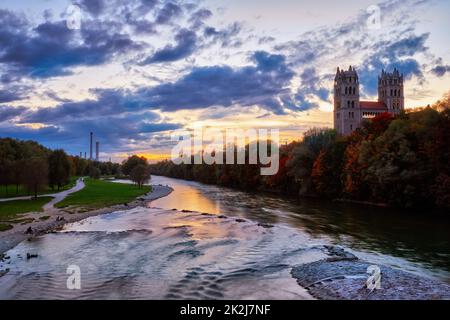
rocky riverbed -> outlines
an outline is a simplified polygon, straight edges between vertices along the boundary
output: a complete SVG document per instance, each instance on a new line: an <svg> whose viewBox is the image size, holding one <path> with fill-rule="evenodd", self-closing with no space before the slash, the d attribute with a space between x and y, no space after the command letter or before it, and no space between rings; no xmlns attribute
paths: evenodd
<svg viewBox="0 0 450 320"><path fill-rule="evenodd" d="M332 246L324 246L323 249L330 257L328 258L294 267L291 272L292 276L296 279L299 285L307 289L310 294L318 299L337 300L445 300L450 299L450 286L446 284L430 279L399 270L384 266L378 266L381 271L381 289L367 289L366 282L369 276L367 271L369 266L374 264L359 259L352 254L345 251L341 248Z"/></svg>

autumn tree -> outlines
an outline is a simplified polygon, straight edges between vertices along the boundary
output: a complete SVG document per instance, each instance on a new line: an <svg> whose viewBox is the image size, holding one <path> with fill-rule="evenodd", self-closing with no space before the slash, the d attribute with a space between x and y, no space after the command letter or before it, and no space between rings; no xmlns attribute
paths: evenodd
<svg viewBox="0 0 450 320"><path fill-rule="evenodd" d="M341 139L335 142L330 146L320 152L313 165L311 175L315 190L320 195L329 198L334 198L338 196L342 193L342 183L341 179L344 162L344 156L346 148L346 141Z"/></svg>

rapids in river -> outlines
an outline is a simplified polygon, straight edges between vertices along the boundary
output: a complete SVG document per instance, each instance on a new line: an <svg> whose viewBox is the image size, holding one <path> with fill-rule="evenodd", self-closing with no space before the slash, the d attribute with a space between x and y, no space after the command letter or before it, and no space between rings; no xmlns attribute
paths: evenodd
<svg viewBox="0 0 450 320"><path fill-rule="evenodd" d="M346 204L328 203L316 200L293 200L272 195L248 193L189 181L153 176L152 184L170 185L175 190L168 196L154 201L143 207L88 218L77 223L67 224L62 231L48 234L21 243L6 254L11 258L0 263L0 270L10 269L0 280L0 299L311 299L309 295L289 274L293 266L324 258L323 245L339 245L362 259L450 283L450 252L449 221L426 214L414 215L399 211ZM69 290L67 284L69 266L79 266L81 290ZM36 254L35 258L27 259L27 254Z"/></svg>

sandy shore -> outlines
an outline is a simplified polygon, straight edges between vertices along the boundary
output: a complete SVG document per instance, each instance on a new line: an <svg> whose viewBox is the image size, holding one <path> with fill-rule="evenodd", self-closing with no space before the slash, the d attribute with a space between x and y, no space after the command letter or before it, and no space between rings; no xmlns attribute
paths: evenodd
<svg viewBox="0 0 450 320"><path fill-rule="evenodd" d="M152 185L152 192L138 198L126 205L124 204L81 213L71 213L57 209L47 210L41 213L30 213L22 215L21 218L33 218L34 222L22 225L23 224L16 224L14 228L0 233L0 255L11 249L23 241L30 238L61 229L65 224L79 221L87 218L93 216L110 213L115 211L131 209L141 206L145 206L148 202L167 196L174 190L168 186L156 185ZM26 233L29 228L33 231L30 233ZM39 220L44 217L47 220Z"/></svg>

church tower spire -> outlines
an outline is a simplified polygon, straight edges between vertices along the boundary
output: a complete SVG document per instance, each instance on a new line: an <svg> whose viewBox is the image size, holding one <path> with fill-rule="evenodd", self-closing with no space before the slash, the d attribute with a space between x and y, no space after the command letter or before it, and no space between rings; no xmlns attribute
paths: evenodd
<svg viewBox="0 0 450 320"><path fill-rule="evenodd" d="M359 78L355 68L350 65L348 71L340 71L338 66L334 86L334 127L341 135L347 135L360 126L361 117L360 112L360 107Z"/></svg>
<svg viewBox="0 0 450 320"><path fill-rule="evenodd" d="M395 114L399 114L404 108L404 82L403 75L399 72L397 68L394 68L393 72L391 73L386 72L383 70L378 82L378 101L383 102L387 107L389 113Z"/></svg>

